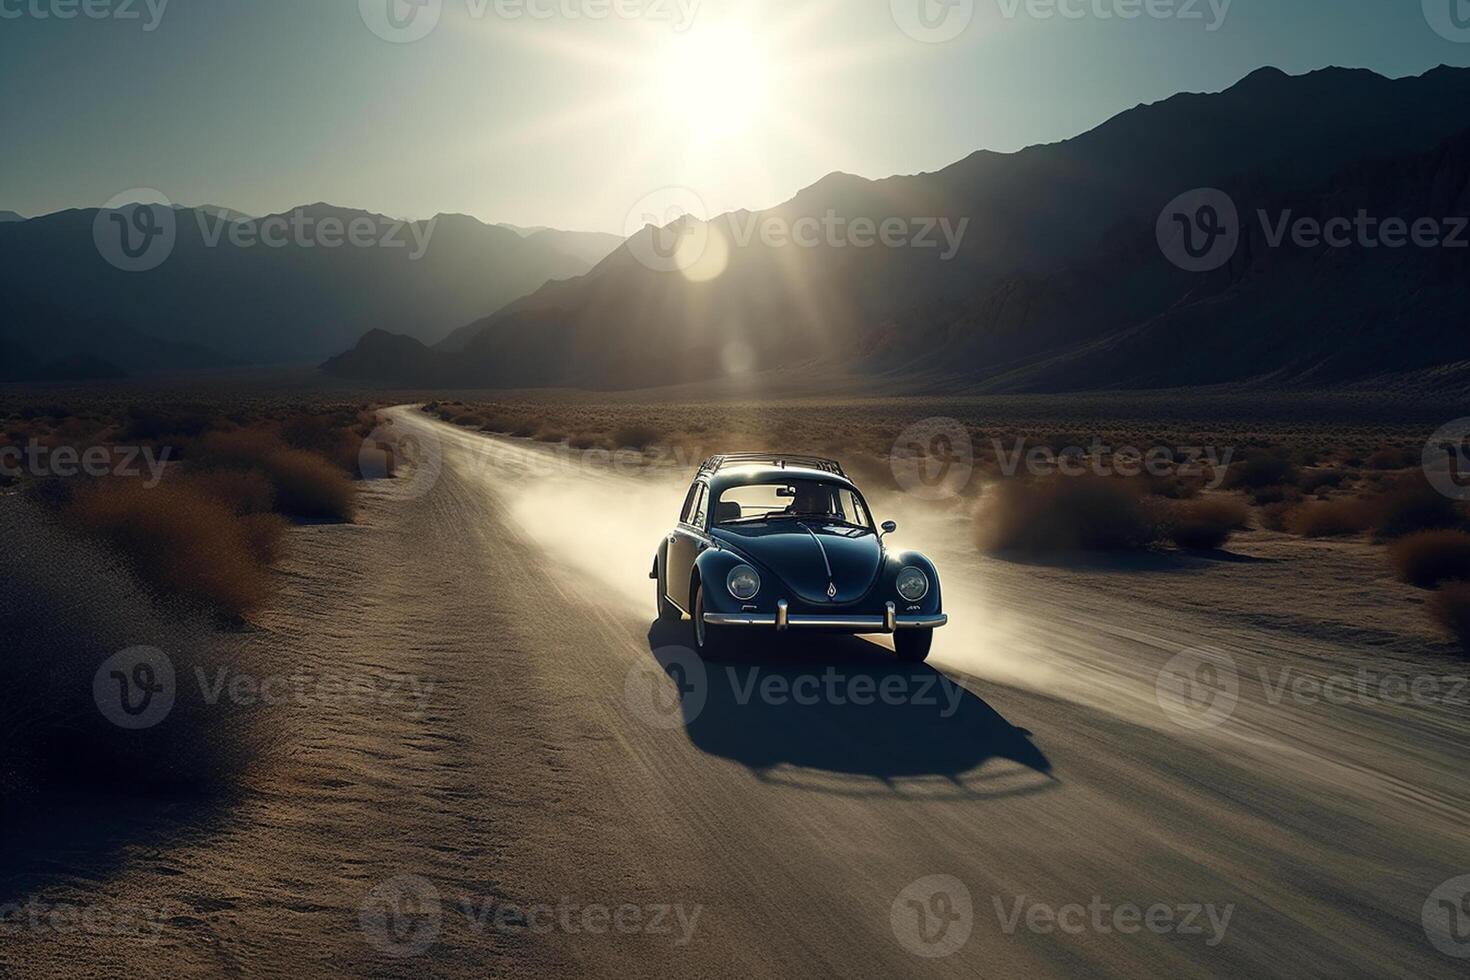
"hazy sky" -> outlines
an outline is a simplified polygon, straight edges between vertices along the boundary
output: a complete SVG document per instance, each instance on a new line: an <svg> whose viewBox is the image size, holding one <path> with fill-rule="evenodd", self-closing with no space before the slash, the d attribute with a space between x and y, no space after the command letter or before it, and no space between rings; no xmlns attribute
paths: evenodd
<svg viewBox="0 0 1470 980"><path fill-rule="evenodd" d="M1440 11L1461 0L1344 0L854 0L0 0L0 207L32 215L74 206L98 206L127 188L148 187L182 203L217 203L260 214L320 200L413 218L457 210L488 220L619 232L640 197L670 184L693 188L712 212L776 204L834 169L873 177L938 169L981 147L1004 151L1072 136L1125 109L1181 91L1217 91L1265 63L1296 73L1332 64L1368 67L1389 75L1417 74L1438 64L1470 65L1470 36Z"/></svg>

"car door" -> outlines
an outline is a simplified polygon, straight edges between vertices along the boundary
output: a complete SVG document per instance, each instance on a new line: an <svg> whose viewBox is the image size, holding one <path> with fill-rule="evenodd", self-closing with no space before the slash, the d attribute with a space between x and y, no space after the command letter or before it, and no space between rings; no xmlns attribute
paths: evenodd
<svg viewBox="0 0 1470 980"><path fill-rule="evenodd" d="M679 525L669 534L665 580L670 600L689 612L690 598L687 588L695 560L708 542L705 534L708 486L698 480L691 488Z"/></svg>

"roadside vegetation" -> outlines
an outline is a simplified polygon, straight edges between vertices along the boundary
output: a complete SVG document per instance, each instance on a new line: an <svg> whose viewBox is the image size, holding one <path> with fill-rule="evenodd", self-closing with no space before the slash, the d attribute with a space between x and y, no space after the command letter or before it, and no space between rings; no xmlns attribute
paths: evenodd
<svg viewBox="0 0 1470 980"><path fill-rule="evenodd" d="M7 640L0 659L11 687L6 709L0 716L0 822L29 813L27 802L38 797L104 794L201 794L228 791L269 746L271 737L259 711L246 711L224 699L207 704L192 679L196 670L238 665L242 635L218 629L218 621L193 602L172 600L143 585L121 553L84 533L73 519L19 495L0 508L0 533L5 541L0 566L7 587L0 591L0 626ZM139 647L152 647L170 659L176 680L166 721L135 730L121 728L104 716L94 698L99 669L112 654ZM211 588L239 589L239 583L220 584L211 558L176 567L170 558L168 566L207 577ZM138 533L177 541L175 528L193 529L196 513L160 529L153 523Z"/></svg>
<svg viewBox="0 0 1470 980"><path fill-rule="evenodd" d="M270 601L276 581L272 568L287 552L293 523L352 521L356 514L360 457L377 462L369 476L392 475L391 447L364 454L364 442L380 423L373 406L360 404L133 405L82 400L0 406L0 449L9 449L0 494L1 564L6 587L0 591L0 622L8 652L0 655L16 694L0 722L6 749L0 761L0 807L40 794L216 792L232 787L272 740L262 711L240 711L226 699L204 704L197 684L180 682L166 722L131 731L109 722L93 699L99 664L121 651L150 646L167 655L177 678L194 678L196 670L238 666L248 633L237 627Z"/></svg>
<svg viewBox="0 0 1470 980"><path fill-rule="evenodd" d="M41 452L45 463L38 472L21 472L19 489L68 526L111 548L144 584L171 600L182 598L235 621L262 607L271 594L270 566L281 558L292 522L349 522L354 519L362 444L378 424L377 414L367 405L202 406L73 406L63 403L12 408L5 422L0 445ZM107 463L90 471L63 463L90 452Z"/></svg>

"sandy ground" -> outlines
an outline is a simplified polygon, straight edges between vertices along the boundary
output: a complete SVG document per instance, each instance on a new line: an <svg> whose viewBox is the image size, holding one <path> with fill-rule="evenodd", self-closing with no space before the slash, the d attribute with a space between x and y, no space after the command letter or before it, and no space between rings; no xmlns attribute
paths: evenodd
<svg viewBox="0 0 1470 980"><path fill-rule="evenodd" d="M359 525L298 530L279 603L250 638L249 671L329 674L360 686L269 709L282 749L233 800L160 809L141 802L107 817L99 844L96 813L61 814L30 846L35 865L0 898L135 913L153 929L64 928L43 919L0 936L0 970L17 975L621 976L1463 976L1465 962L1437 950L1422 921L1435 888L1470 869L1470 772L1464 764L1468 667L1431 638L1412 591L1387 579L1380 554L1363 543L1306 544L1256 532L1213 558L1154 556L1066 567L977 558L962 515L899 499L875 502L879 517L899 520L898 545L926 550L939 562L953 625L940 633L930 666L902 667L880 642L788 638L734 664L703 665L687 654L687 625L653 625L649 559L683 492L678 482L568 464L535 447L456 430L403 408L395 417L427 447L409 474L370 487ZM840 693L803 700L758 692L811 678ZM859 704L863 683L893 695ZM1399 697L1397 683L1418 680L1421 697Z"/></svg>

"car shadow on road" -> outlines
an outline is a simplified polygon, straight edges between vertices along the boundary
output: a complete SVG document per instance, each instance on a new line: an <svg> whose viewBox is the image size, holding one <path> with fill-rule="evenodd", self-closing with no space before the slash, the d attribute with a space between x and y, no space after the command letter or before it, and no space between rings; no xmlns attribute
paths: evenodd
<svg viewBox="0 0 1470 980"><path fill-rule="evenodd" d="M762 780L851 795L897 795L918 798L993 798L1034 792L1058 785L1046 755L1032 742L1031 733L1012 724L973 691L973 678L955 678L931 666L899 662L891 651L859 637L810 634L752 634L742 653L717 660L702 660L692 651L689 624L655 622L648 633L650 652L670 681L670 697L678 697L682 724L692 742L704 752L748 765Z"/></svg>

